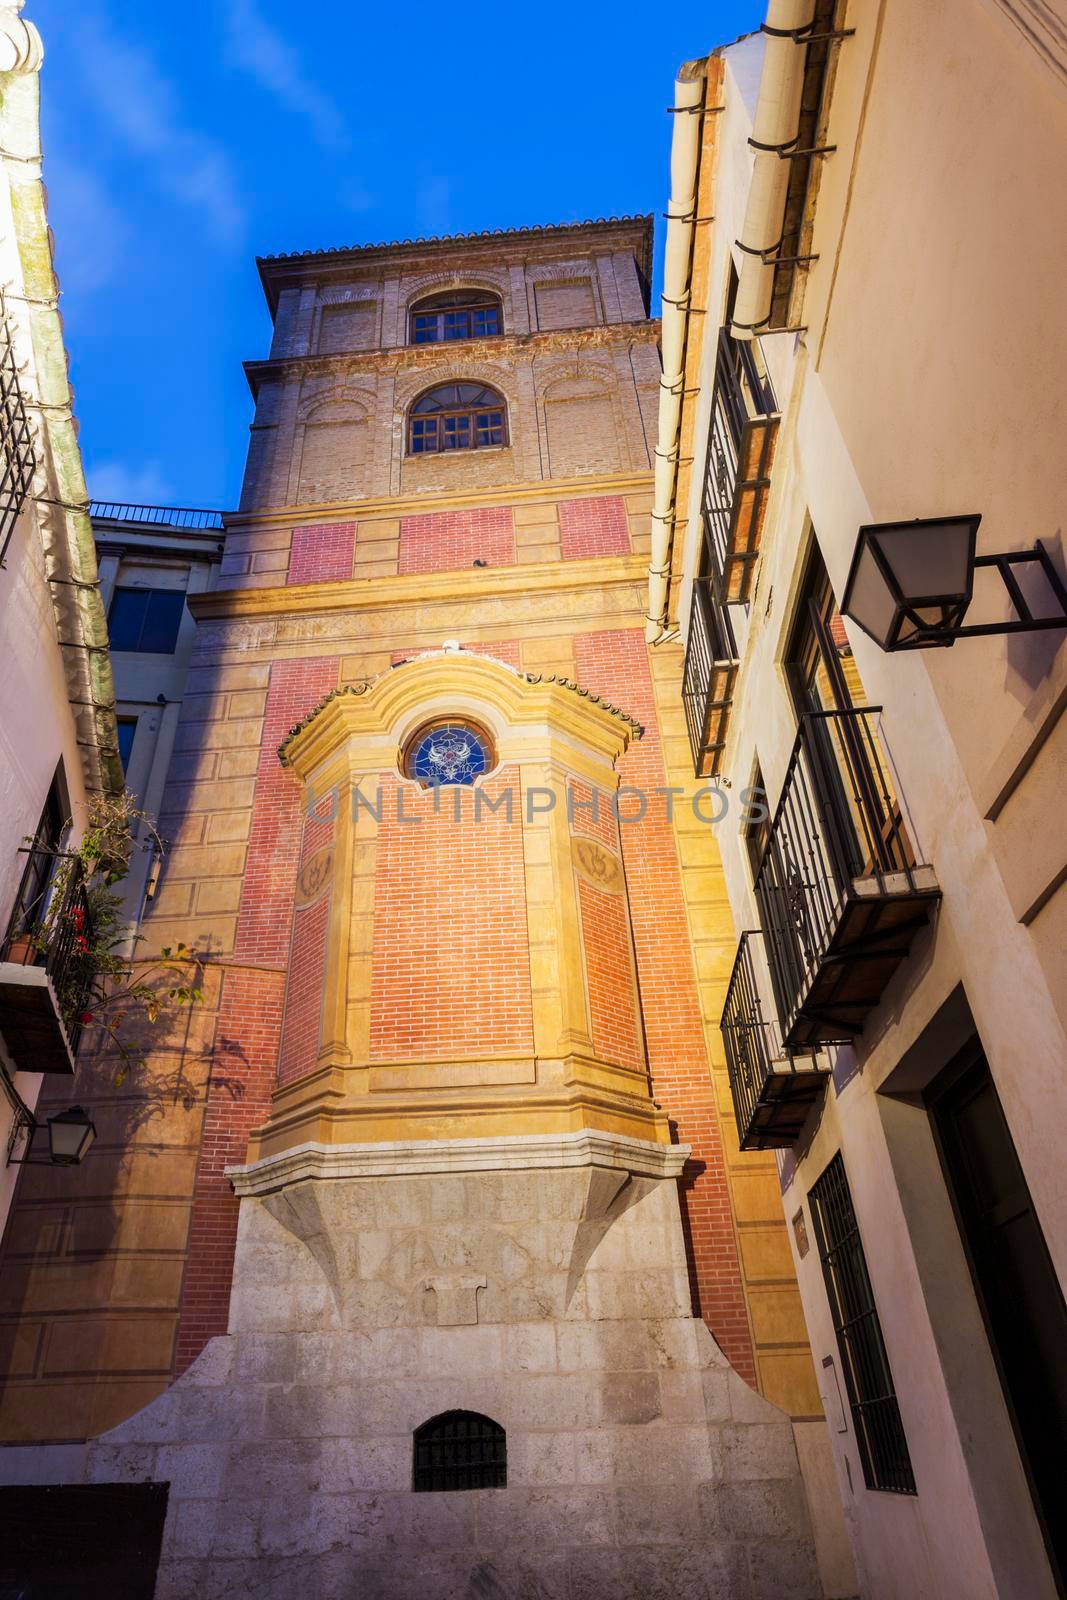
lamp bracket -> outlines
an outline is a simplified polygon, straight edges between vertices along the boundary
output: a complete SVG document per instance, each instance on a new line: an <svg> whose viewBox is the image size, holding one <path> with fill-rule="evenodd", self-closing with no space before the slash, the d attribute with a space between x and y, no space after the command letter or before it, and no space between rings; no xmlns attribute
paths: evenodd
<svg viewBox="0 0 1067 1600"><path fill-rule="evenodd" d="M1007 622L966 625L954 630L954 637L959 638L1067 628L1067 589L1043 544L1037 540L1032 550L1008 552L974 557L974 568L994 568L1003 583L1016 614L1015 620ZM1060 608L1060 614L1049 617L1035 617L1012 569L1036 562Z"/></svg>

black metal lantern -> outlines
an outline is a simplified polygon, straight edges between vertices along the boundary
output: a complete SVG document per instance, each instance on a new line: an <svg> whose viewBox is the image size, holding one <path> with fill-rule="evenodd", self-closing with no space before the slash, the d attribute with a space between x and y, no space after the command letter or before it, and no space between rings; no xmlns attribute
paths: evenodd
<svg viewBox="0 0 1067 1600"><path fill-rule="evenodd" d="M972 597L978 515L861 527L841 609L886 651L922 646L952 645Z"/></svg>
<svg viewBox="0 0 1067 1600"><path fill-rule="evenodd" d="M51 1162L55 1165L64 1166L79 1164L96 1138L96 1129L89 1115L81 1106L72 1106L67 1110L49 1118L48 1125Z"/></svg>
<svg viewBox="0 0 1067 1600"><path fill-rule="evenodd" d="M977 557L975 553L979 514L863 526L859 533L842 604L842 611L886 651L952 646L958 638L1067 627L1067 590L1040 542L1031 550ZM975 571L983 566L997 569L1016 616L1006 622L963 625L972 598ZM1057 614L1035 616L1012 568L1037 562Z"/></svg>

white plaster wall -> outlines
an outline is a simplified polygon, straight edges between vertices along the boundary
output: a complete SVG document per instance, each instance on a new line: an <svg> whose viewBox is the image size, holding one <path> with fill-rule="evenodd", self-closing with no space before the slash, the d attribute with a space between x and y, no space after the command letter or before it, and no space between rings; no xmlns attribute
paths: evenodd
<svg viewBox="0 0 1067 1600"><path fill-rule="evenodd" d="M1058 550L1063 516L1061 373L1067 353L1054 267L1067 240L1067 203L1058 176L1067 125L1067 101L1034 55L1004 50L1001 34L979 7L960 1L936 8L908 3L849 10L857 35L840 48L829 137L839 150L823 167L803 335L766 336L762 344L783 413L758 581L748 620L723 779L739 794L758 756L774 804L797 729L782 666L811 525L839 598L861 523L981 509L980 549L1022 549L1041 536ZM912 1059L961 987L972 1010L1061 1282L1067 1282L1067 1211L1059 1133L1067 1109L1066 950L1043 930L1062 926L1062 887L1037 917L1023 914L1063 865L1061 723L996 824L985 817L1003 775L1024 765L1064 704L1064 637L962 641L953 651L888 657L850 625L849 632L869 703L884 707L880 726L920 858L933 863L944 897L935 926L918 939L782 1170L785 1214L792 1217L835 1152L843 1151L919 1490L915 1499L866 1491L851 1429L830 1435L865 1595L884 1600L1052 1596L1047 1561L924 1113L897 1094L901 1059ZM721 283L744 198L746 114L730 70L716 184L713 283ZM749 861L736 827L737 810L718 830L736 927L756 926ZM818 1258L795 1258L815 1362L837 1355ZM697 488L694 484L685 570L692 572ZM704 370L707 382L715 321L708 316ZM699 412L695 454L702 459L706 426Z"/></svg>

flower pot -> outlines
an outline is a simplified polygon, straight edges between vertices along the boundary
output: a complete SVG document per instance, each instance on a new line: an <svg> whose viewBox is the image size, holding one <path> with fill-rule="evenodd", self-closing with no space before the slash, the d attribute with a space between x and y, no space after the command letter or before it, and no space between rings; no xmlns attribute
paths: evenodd
<svg viewBox="0 0 1067 1600"><path fill-rule="evenodd" d="M30 935L18 935L11 939L3 958L10 963L22 965L35 965L40 954L37 944Z"/></svg>

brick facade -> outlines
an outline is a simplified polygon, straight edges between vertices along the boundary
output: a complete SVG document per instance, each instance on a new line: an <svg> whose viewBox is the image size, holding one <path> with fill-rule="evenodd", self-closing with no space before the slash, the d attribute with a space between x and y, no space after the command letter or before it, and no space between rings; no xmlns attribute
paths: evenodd
<svg viewBox="0 0 1067 1600"><path fill-rule="evenodd" d="M162 828L173 847L145 928L146 953L182 938L210 951L207 1003L161 1041L144 1079L101 1096L100 1126L114 1126L112 1165L93 1157L116 1216L137 1227L138 1249L123 1254L117 1222L101 1235L101 1259L123 1270L126 1300L76 1290L61 1315L120 1329L137 1375L111 1373L93 1345L59 1381L77 1404L76 1429L113 1423L166 1384L226 1322L238 1208L224 1170L245 1158L250 1130L265 1122L273 1093L313 1071L320 1051L332 898L305 875L330 840L329 823L305 818L299 785L276 756L283 735L337 685L358 685L451 639L533 676L559 675L619 706L645 728L619 767L623 783L653 789L675 773L681 709L673 686L666 706L641 634L651 506L650 456L659 374L654 325L644 320L636 225L608 224L452 249L401 247L394 257L341 253L277 268L277 317L271 361L252 366L258 396L242 511L229 520L220 591L197 605L200 637L175 748ZM695 962L689 850L660 808L634 824L577 812L572 849L585 838L610 858L575 869L592 1047L600 1059L639 1069L647 1053L655 1095L694 1154L683 1186L693 1299L737 1371L800 1414L817 1407L807 1351L794 1335L783 1224L766 1221L767 1164L727 1167L707 1038L721 1004L723 974ZM354 922L348 969L368 985L365 1015L350 1025L363 1064L442 1063L459 1053L525 1058L533 1053L537 902L527 889L545 866L525 859L521 818L485 812L475 829L450 822L448 810L421 829L396 820L398 792L408 813L427 811L434 799L384 773L382 818L354 867L361 914ZM509 404L509 447L424 459L403 456L405 407L430 383L460 378L493 384ZM504 306L504 336L449 348L403 346L410 301L460 281L497 290ZM9 1377L22 1362L17 1429L22 1437L54 1436L58 1400L42 1355L8 1354ZM33 1275L16 1275L0 1318L54 1297L53 1282L71 1282L65 1252L42 1227L32 1234ZM311 460L328 502L294 519ZM189 1097L180 1119L157 1113L175 1076ZM145 1171L167 1184L173 1218L143 1184ZM774 1311L755 1329L751 1312L760 1283ZM596 877L621 860L628 897ZM160 1271L165 1226L176 1231L169 1278ZM38 1350L46 1350L60 1319L45 1308ZM495 797L506 778L501 771L484 786Z"/></svg>

